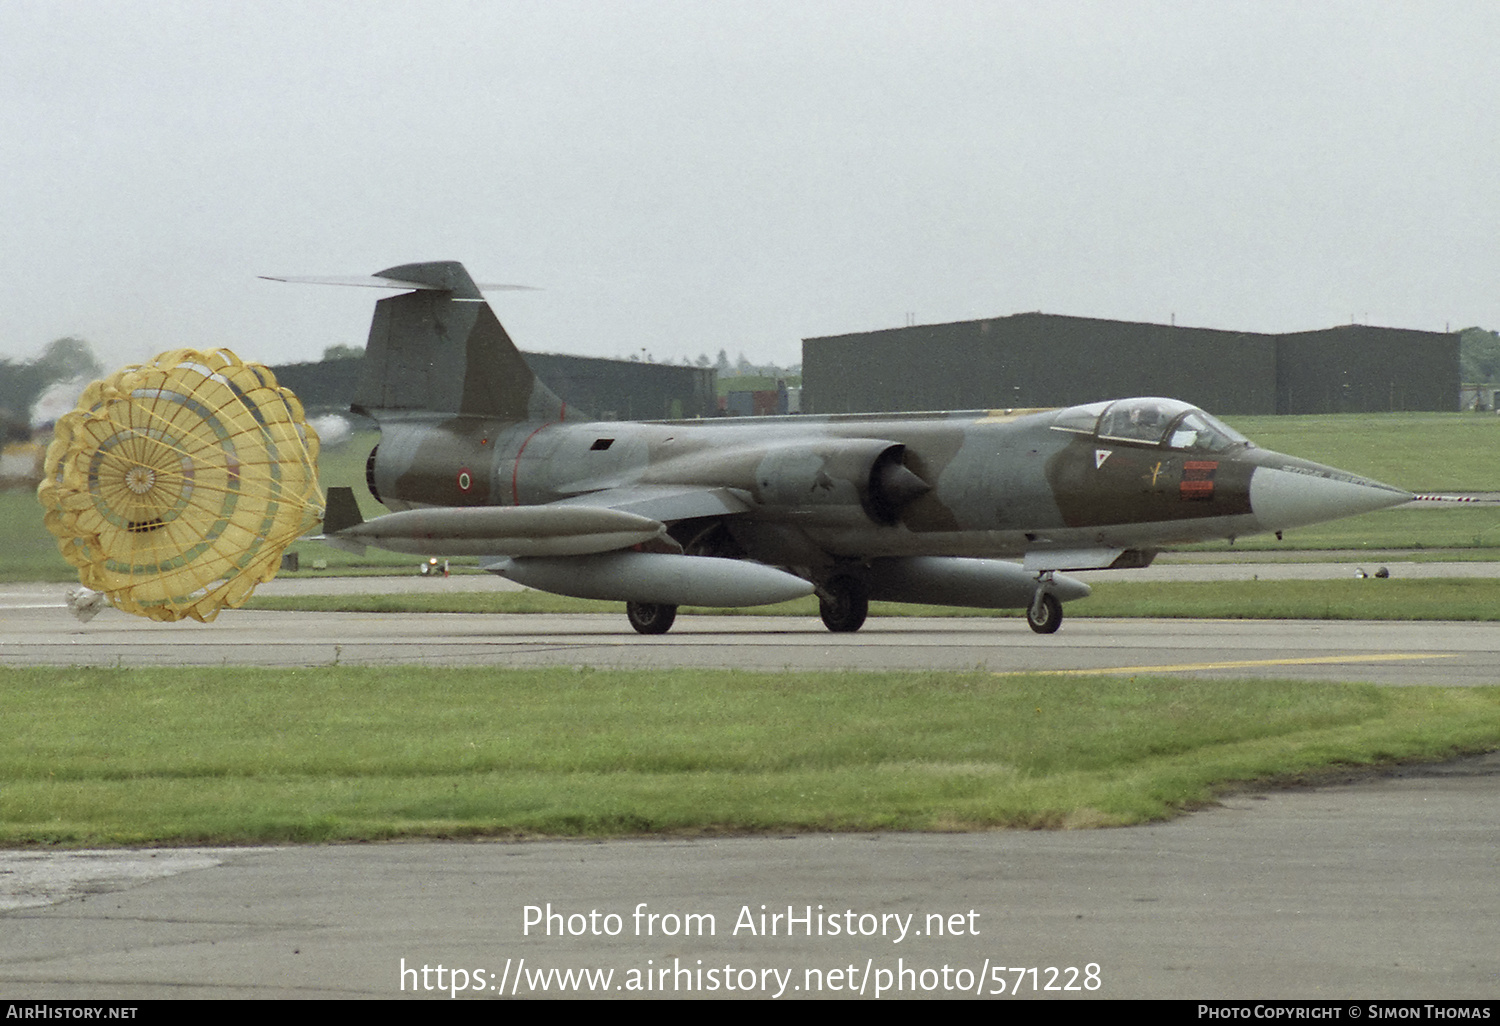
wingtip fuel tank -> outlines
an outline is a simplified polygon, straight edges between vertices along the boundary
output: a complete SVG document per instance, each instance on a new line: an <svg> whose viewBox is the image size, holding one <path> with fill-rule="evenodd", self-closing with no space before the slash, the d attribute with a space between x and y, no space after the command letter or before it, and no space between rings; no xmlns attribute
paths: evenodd
<svg viewBox="0 0 1500 1026"><path fill-rule="evenodd" d="M422 556L492 556L500 552L518 556L580 556L625 548L651 541L664 533L666 527L658 521L621 510L574 507L545 508L541 507L490 506L476 507L422 508L388 514L341 530L336 535L342 541Z"/></svg>

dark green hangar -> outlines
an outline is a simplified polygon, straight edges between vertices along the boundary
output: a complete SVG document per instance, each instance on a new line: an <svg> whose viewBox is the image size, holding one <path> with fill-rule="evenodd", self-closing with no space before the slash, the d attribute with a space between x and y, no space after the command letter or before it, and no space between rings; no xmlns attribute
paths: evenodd
<svg viewBox="0 0 1500 1026"><path fill-rule="evenodd" d="M1459 334L1354 325L1283 335L1115 321L1038 313L1023 313L990 319L892 329L803 340L803 411L815 414L1068 406L1120 395L1175 396L1220 414L1288 414L1393 411L1451 411L1460 408Z"/></svg>

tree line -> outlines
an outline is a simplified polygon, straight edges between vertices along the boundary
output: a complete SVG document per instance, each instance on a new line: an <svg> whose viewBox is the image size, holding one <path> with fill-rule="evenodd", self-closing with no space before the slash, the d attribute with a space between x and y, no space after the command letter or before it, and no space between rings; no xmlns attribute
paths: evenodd
<svg viewBox="0 0 1500 1026"><path fill-rule="evenodd" d="M41 355L30 361L0 360L0 422L6 441L23 440L29 437L30 412L38 399L55 384L79 378L91 380L102 376L103 370L88 343L82 339L70 336L55 340L46 347Z"/></svg>

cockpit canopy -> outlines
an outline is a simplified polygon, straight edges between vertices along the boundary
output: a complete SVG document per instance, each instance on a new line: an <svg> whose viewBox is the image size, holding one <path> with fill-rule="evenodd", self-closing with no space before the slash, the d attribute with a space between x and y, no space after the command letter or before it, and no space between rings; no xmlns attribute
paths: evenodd
<svg viewBox="0 0 1500 1026"><path fill-rule="evenodd" d="M1246 438L1206 412L1179 400L1154 397L1143 397L1096 403L1068 408L1057 413L1052 426L1054 430L1095 436L1102 441L1130 442L1198 452L1221 452L1234 447L1249 444Z"/></svg>

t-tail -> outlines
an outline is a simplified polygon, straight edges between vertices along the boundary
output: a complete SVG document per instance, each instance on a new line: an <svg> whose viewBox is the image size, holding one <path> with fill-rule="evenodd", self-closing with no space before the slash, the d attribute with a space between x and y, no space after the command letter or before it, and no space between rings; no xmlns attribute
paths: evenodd
<svg viewBox="0 0 1500 1026"><path fill-rule="evenodd" d="M514 289L519 286L477 286L460 262L439 261L399 265L362 278L275 278L283 281L408 289L413 291L377 301L352 410L383 422L394 415L423 413L481 417L505 422L566 420L566 404L537 379L482 295L481 288Z"/></svg>

